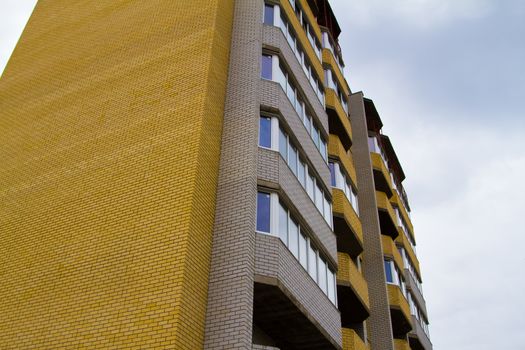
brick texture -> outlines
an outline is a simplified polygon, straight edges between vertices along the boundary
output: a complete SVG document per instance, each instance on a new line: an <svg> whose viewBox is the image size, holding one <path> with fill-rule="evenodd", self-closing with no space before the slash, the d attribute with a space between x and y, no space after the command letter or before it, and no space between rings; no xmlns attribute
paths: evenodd
<svg viewBox="0 0 525 350"><path fill-rule="evenodd" d="M261 37L263 2L256 0L235 1L233 33L230 58L228 83L220 161L220 168L217 195L217 208L215 220L205 337L205 349L250 349L252 342L252 321L254 277L255 221L257 182L256 172L260 107L259 100L260 63L262 50Z"/></svg>
<svg viewBox="0 0 525 350"><path fill-rule="evenodd" d="M217 179L233 9L232 2L223 0L167 1L39 1L0 82L0 264L0 349L159 348L194 349L202 347Z"/></svg>
<svg viewBox="0 0 525 350"><path fill-rule="evenodd" d="M354 143L352 147L359 191L358 196L363 235L364 250L363 255L363 272L368 284L370 307L370 316L367 321L368 331L368 337L372 349L394 350L391 321L383 259L380 227L376 199L376 193L368 144L368 132L363 101L363 94L359 92L350 96L351 112L350 118L354 132Z"/></svg>

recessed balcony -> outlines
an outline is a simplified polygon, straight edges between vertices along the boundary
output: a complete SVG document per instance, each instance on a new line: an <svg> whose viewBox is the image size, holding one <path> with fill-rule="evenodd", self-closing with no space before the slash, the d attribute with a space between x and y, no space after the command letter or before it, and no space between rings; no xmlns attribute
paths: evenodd
<svg viewBox="0 0 525 350"><path fill-rule="evenodd" d="M361 322L368 318L369 314L369 299L367 282L366 281L348 254L342 253L338 253L338 266L337 279L338 301L338 306L341 313L341 321L343 326Z"/></svg>
<svg viewBox="0 0 525 350"><path fill-rule="evenodd" d="M396 205L400 212L403 219L412 238L414 238L414 229L410 218L407 212L397 191L393 191L393 195L391 199L390 199L393 204Z"/></svg>
<svg viewBox="0 0 525 350"><path fill-rule="evenodd" d="M363 250L363 235L361 223L355 211L343 191L333 187L332 196L333 203L332 204L334 231L337 236L337 247L338 251L347 253L354 257L360 254Z"/></svg>
<svg viewBox="0 0 525 350"><path fill-rule="evenodd" d="M353 183L353 184L357 184L357 180L355 166L354 168L353 158L350 152L347 152L338 136L333 134L329 135L328 149L328 153L330 157L338 159L341 164L342 164L344 169L349 176Z"/></svg>
<svg viewBox="0 0 525 350"><path fill-rule="evenodd" d="M393 239L397 238L398 234L398 229L397 229L395 212L392 206L385 193L380 191L376 191L376 200L378 209L380 224L381 234L390 236Z"/></svg>
<svg viewBox="0 0 525 350"><path fill-rule="evenodd" d="M364 342L358 334L352 329L346 328L342 328L342 330L343 350L369 350L369 348Z"/></svg>
<svg viewBox="0 0 525 350"><path fill-rule="evenodd" d="M407 237L402 228L398 226L398 230L399 234L397 238L395 240L396 243L404 248L407 255L416 271L417 274L420 278L421 280L421 275L419 262L417 257Z"/></svg>
<svg viewBox="0 0 525 350"><path fill-rule="evenodd" d="M342 87L343 93L347 96L351 94L346 84L346 81L339 65L336 61L334 55L330 49L324 48L322 54L323 64L331 67L331 70L335 73L338 84Z"/></svg>
<svg viewBox="0 0 525 350"><path fill-rule="evenodd" d="M387 284L388 294L392 324L392 328L394 337L399 338L405 337L408 332L412 329L412 323L411 325L412 318L410 313L410 309L409 305L402 292L399 286L391 284Z"/></svg>
<svg viewBox="0 0 525 350"><path fill-rule="evenodd" d="M372 163L373 173L376 190L386 193L389 198L391 197L393 193L391 177L383 159L379 153L371 152L370 154Z"/></svg>
<svg viewBox="0 0 525 350"><path fill-rule="evenodd" d="M349 118L342 105L336 93L333 89L327 88L325 91L326 112L327 112L329 119L329 127L330 133L337 135L340 139L345 149L348 150L352 143L352 130Z"/></svg>
<svg viewBox="0 0 525 350"><path fill-rule="evenodd" d="M397 266L398 270L400 271L404 271L404 266L402 257L397 248L394 242L391 237L383 235L382 234L381 240L382 238L382 244L383 252L384 256L391 258Z"/></svg>

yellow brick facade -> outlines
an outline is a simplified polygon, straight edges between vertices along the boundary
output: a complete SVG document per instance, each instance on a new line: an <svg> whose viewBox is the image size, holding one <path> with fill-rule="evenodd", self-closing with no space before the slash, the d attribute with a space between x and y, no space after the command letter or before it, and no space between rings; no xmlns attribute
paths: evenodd
<svg viewBox="0 0 525 350"><path fill-rule="evenodd" d="M234 2L223 0L78 1L49 0L39 2L0 82L0 286L0 349L160 348L197 349L202 347L221 135Z"/></svg>

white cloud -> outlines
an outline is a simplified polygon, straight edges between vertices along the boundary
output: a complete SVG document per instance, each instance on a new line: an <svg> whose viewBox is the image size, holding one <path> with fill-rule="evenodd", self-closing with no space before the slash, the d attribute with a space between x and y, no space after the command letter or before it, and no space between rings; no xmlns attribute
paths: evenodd
<svg viewBox="0 0 525 350"><path fill-rule="evenodd" d="M426 28L444 24L451 21L469 19L475 19L483 17L488 14L495 5L494 1L488 0L377 0L351 0L349 1L332 1L334 8L339 10L338 13L342 10L350 14L353 22L363 25L376 25L386 18L422 28Z"/></svg>

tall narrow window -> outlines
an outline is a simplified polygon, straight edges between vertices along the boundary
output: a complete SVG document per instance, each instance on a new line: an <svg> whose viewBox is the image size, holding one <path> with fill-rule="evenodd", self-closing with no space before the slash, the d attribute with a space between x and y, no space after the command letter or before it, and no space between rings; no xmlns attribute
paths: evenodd
<svg viewBox="0 0 525 350"><path fill-rule="evenodd" d="M261 74L262 78L270 80L272 80L272 56L263 54L262 57L261 70Z"/></svg>
<svg viewBox="0 0 525 350"><path fill-rule="evenodd" d="M327 294L329 299L335 304L335 276L333 272L329 269L327 269L327 274L328 274L327 278L328 282L328 290Z"/></svg>
<svg viewBox="0 0 525 350"><path fill-rule="evenodd" d="M317 282L317 255L315 249L311 246L313 245L309 245L308 248L308 271L313 280Z"/></svg>
<svg viewBox="0 0 525 350"><path fill-rule="evenodd" d="M290 217L289 238L289 249L296 258L298 258L299 249L298 245L299 241L299 228L297 223L291 218Z"/></svg>
<svg viewBox="0 0 525 350"><path fill-rule="evenodd" d="M307 269L307 257L308 245L307 238L301 233L299 237L299 260L302 266L306 269Z"/></svg>
<svg viewBox="0 0 525 350"><path fill-rule="evenodd" d="M287 161L288 157L287 153L287 149L288 145L287 136L282 129L280 129L279 138L279 151L284 160Z"/></svg>
<svg viewBox="0 0 525 350"><path fill-rule="evenodd" d="M259 138L259 146L269 148L271 148L271 118L265 117L260 117Z"/></svg>
<svg viewBox="0 0 525 350"><path fill-rule="evenodd" d="M336 187L336 181L335 164L332 162L330 162L329 165L329 167L331 175L331 185L332 187Z"/></svg>
<svg viewBox="0 0 525 350"><path fill-rule="evenodd" d="M257 197L257 228L256 226L257 231L270 233L270 194L262 192L258 192Z"/></svg>
<svg viewBox="0 0 525 350"><path fill-rule="evenodd" d="M288 163L293 172L297 177L297 151L291 144L290 146Z"/></svg>
<svg viewBox="0 0 525 350"><path fill-rule="evenodd" d="M322 291L326 293L327 291L327 267L325 262L323 259L319 257L318 262L318 267L319 273L318 271L319 277L319 281L318 283Z"/></svg>
<svg viewBox="0 0 525 350"><path fill-rule="evenodd" d="M298 178L302 186L305 187L305 166L304 162L300 159L299 161L298 168Z"/></svg>
<svg viewBox="0 0 525 350"><path fill-rule="evenodd" d="M274 5L265 4L264 15L264 23L268 25L274 25Z"/></svg>
<svg viewBox="0 0 525 350"><path fill-rule="evenodd" d="M286 208L284 207L282 203L280 203L279 208L279 226L278 224L279 230L279 236L283 243L288 246L288 212Z"/></svg>
<svg viewBox="0 0 525 350"><path fill-rule="evenodd" d="M390 283L394 283L393 273L392 269L392 265L389 259L384 261L385 267L386 281Z"/></svg>

